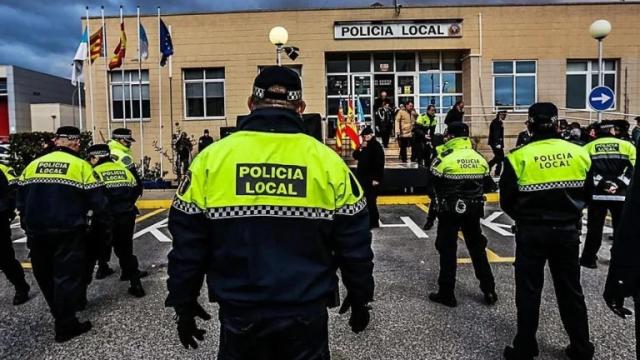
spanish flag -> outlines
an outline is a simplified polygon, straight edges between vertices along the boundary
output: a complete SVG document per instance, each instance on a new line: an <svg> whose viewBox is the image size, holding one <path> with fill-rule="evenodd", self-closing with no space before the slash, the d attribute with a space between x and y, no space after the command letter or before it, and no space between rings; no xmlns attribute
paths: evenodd
<svg viewBox="0 0 640 360"><path fill-rule="evenodd" d="M103 56L103 28L101 28L90 37L90 58L92 63L99 57Z"/></svg>
<svg viewBox="0 0 640 360"><path fill-rule="evenodd" d="M108 67L112 70L121 66L124 60L125 56L126 48L126 44L127 40L124 27L124 22L121 22L121 31L120 40L114 51L114 55L112 57Z"/></svg>
<svg viewBox="0 0 640 360"><path fill-rule="evenodd" d="M338 111L337 115L336 134L336 145L338 149L342 149L343 143L342 145L342 140L344 136L344 132L343 131L345 121L344 114L343 105L343 101L344 100L340 99Z"/></svg>

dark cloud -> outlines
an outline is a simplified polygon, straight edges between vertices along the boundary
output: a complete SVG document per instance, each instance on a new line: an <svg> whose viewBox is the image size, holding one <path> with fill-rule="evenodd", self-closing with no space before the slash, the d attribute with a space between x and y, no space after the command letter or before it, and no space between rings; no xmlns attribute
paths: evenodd
<svg viewBox="0 0 640 360"><path fill-rule="evenodd" d="M105 0L101 1L89 0L84 2L72 0L1 0L0 5L0 64L11 64L66 77L70 76L70 64L78 44L82 29L79 19L85 15L85 6L90 6L92 16L99 15L99 6L104 4L106 15L118 15L119 5L123 4L128 15L134 13L136 5L140 5L142 13L154 14L158 5L162 6L163 12L233 11L240 10L306 8L349 7L367 6L377 1L390 7L393 0L351 0L347 2L343 0L237 0L233 1L213 0L143 0L133 1ZM399 0L402 5L431 5L510 3L590 2L592 1L532 0L421 0Z"/></svg>

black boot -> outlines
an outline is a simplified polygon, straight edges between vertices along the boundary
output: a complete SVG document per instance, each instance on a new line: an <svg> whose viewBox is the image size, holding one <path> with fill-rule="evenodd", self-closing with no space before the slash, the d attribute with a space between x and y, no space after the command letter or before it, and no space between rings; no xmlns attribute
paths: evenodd
<svg viewBox="0 0 640 360"><path fill-rule="evenodd" d="M130 281L131 279L131 278L130 274L121 273L120 281ZM138 278L140 278L140 279L148 276L150 274L146 271L141 271L143 270L139 271L138 272Z"/></svg>
<svg viewBox="0 0 640 360"><path fill-rule="evenodd" d="M431 230L433 228L435 221L434 219L429 218L426 222L424 226L423 225L423 230Z"/></svg>
<svg viewBox="0 0 640 360"><path fill-rule="evenodd" d="M129 294L133 295L134 297L141 298L145 296L146 294L139 279L132 279L131 282L130 288L128 290Z"/></svg>
<svg viewBox="0 0 640 360"><path fill-rule="evenodd" d="M60 327L56 326L56 330L55 341L59 343L65 342L73 338L83 334L91 330L92 326L91 321L79 322L77 321L71 325Z"/></svg>
<svg viewBox="0 0 640 360"><path fill-rule="evenodd" d="M109 267L109 265L105 263L101 263L98 267L98 270L96 271L95 278L99 280L103 279L115 273L115 271Z"/></svg>
<svg viewBox="0 0 640 360"><path fill-rule="evenodd" d="M429 295L429 299L434 302L453 308L457 306L457 301L454 294L453 293L447 294L440 292L436 292L438 293L430 293Z"/></svg>
<svg viewBox="0 0 640 360"><path fill-rule="evenodd" d="M15 297L14 295L13 304L15 306L23 304L30 300L29 294L30 288L28 284L26 284L20 288L16 288Z"/></svg>
<svg viewBox="0 0 640 360"><path fill-rule="evenodd" d="M495 291L491 291L484 294L484 298L485 304L490 306L495 304L498 300L498 297Z"/></svg>
<svg viewBox="0 0 640 360"><path fill-rule="evenodd" d="M525 355L521 353L513 347L509 346L507 346L504 350L503 355L505 360L533 360L535 356L529 355Z"/></svg>
<svg viewBox="0 0 640 360"><path fill-rule="evenodd" d="M580 265L583 267L591 269L597 269L597 257L595 258L587 258L583 256L583 257L580 258Z"/></svg>

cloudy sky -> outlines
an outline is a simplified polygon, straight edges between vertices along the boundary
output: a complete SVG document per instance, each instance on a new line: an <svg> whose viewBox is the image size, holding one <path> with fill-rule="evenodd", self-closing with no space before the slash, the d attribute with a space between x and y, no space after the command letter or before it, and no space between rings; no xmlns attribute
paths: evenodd
<svg viewBox="0 0 640 360"><path fill-rule="evenodd" d="M81 32L80 18L84 15L86 5L93 9L92 16L98 16L100 5L104 5L107 15L116 15L120 4L124 5L126 11L130 14L135 13L135 6L140 4L142 13L154 13L159 4L165 12L221 11L267 9L339 7L352 7L367 6L377 1L385 5L391 5L393 0L236 0L232 1L218 0L91 0L80 1L72 0L0 0L0 64L10 64L66 77L70 77L70 63L77 47ZM402 5L452 4L456 3L473 4L484 4L489 3L586 2L590 1L531 0L399 0ZM616 3L624 0L609 0Z"/></svg>

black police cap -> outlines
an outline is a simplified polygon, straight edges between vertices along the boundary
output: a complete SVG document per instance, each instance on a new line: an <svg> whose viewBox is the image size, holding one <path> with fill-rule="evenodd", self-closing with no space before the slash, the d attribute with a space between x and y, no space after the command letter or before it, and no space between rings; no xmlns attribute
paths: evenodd
<svg viewBox="0 0 640 360"><path fill-rule="evenodd" d="M286 67L278 66L274 66L263 69L255 79L253 86L253 96L262 99L268 99L288 101L296 101L302 99L302 86L300 78L296 72Z"/></svg>
<svg viewBox="0 0 640 360"><path fill-rule="evenodd" d="M58 128L55 134L57 138L65 138L73 140L79 139L81 134L80 130L76 127L70 126L63 126Z"/></svg>
<svg viewBox="0 0 640 360"><path fill-rule="evenodd" d="M132 137L132 133L130 129L122 128L117 128L112 131L112 139L121 140L125 140L133 142L136 140Z"/></svg>
<svg viewBox="0 0 640 360"><path fill-rule="evenodd" d="M94 144L87 149L87 153L89 156L100 157L106 157L110 156L110 149L108 145L106 144Z"/></svg>
<svg viewBox="0 0 640 360"><path fill-rule="evenodd" d="M530 106L528 112L529 122L534 123L550 123L554 122L558 120L558 109L554 104L549 102L543 103L536 103Z"/></svg>
<svg viewBox="0 0 640 360"><path fill-rule="evenodd" d="M372 128L370 126L366 126L366 127L362 129L361 134L361 136L369 135L374 133Z"/></svg>
<svg viewBox="0 0 640 360"><path fill-rule="evenodd" d="M454 137L468 137L469 135L469 129L468 125L462 122L452 122L447 128L447 134L448 134Z"/></svg>

